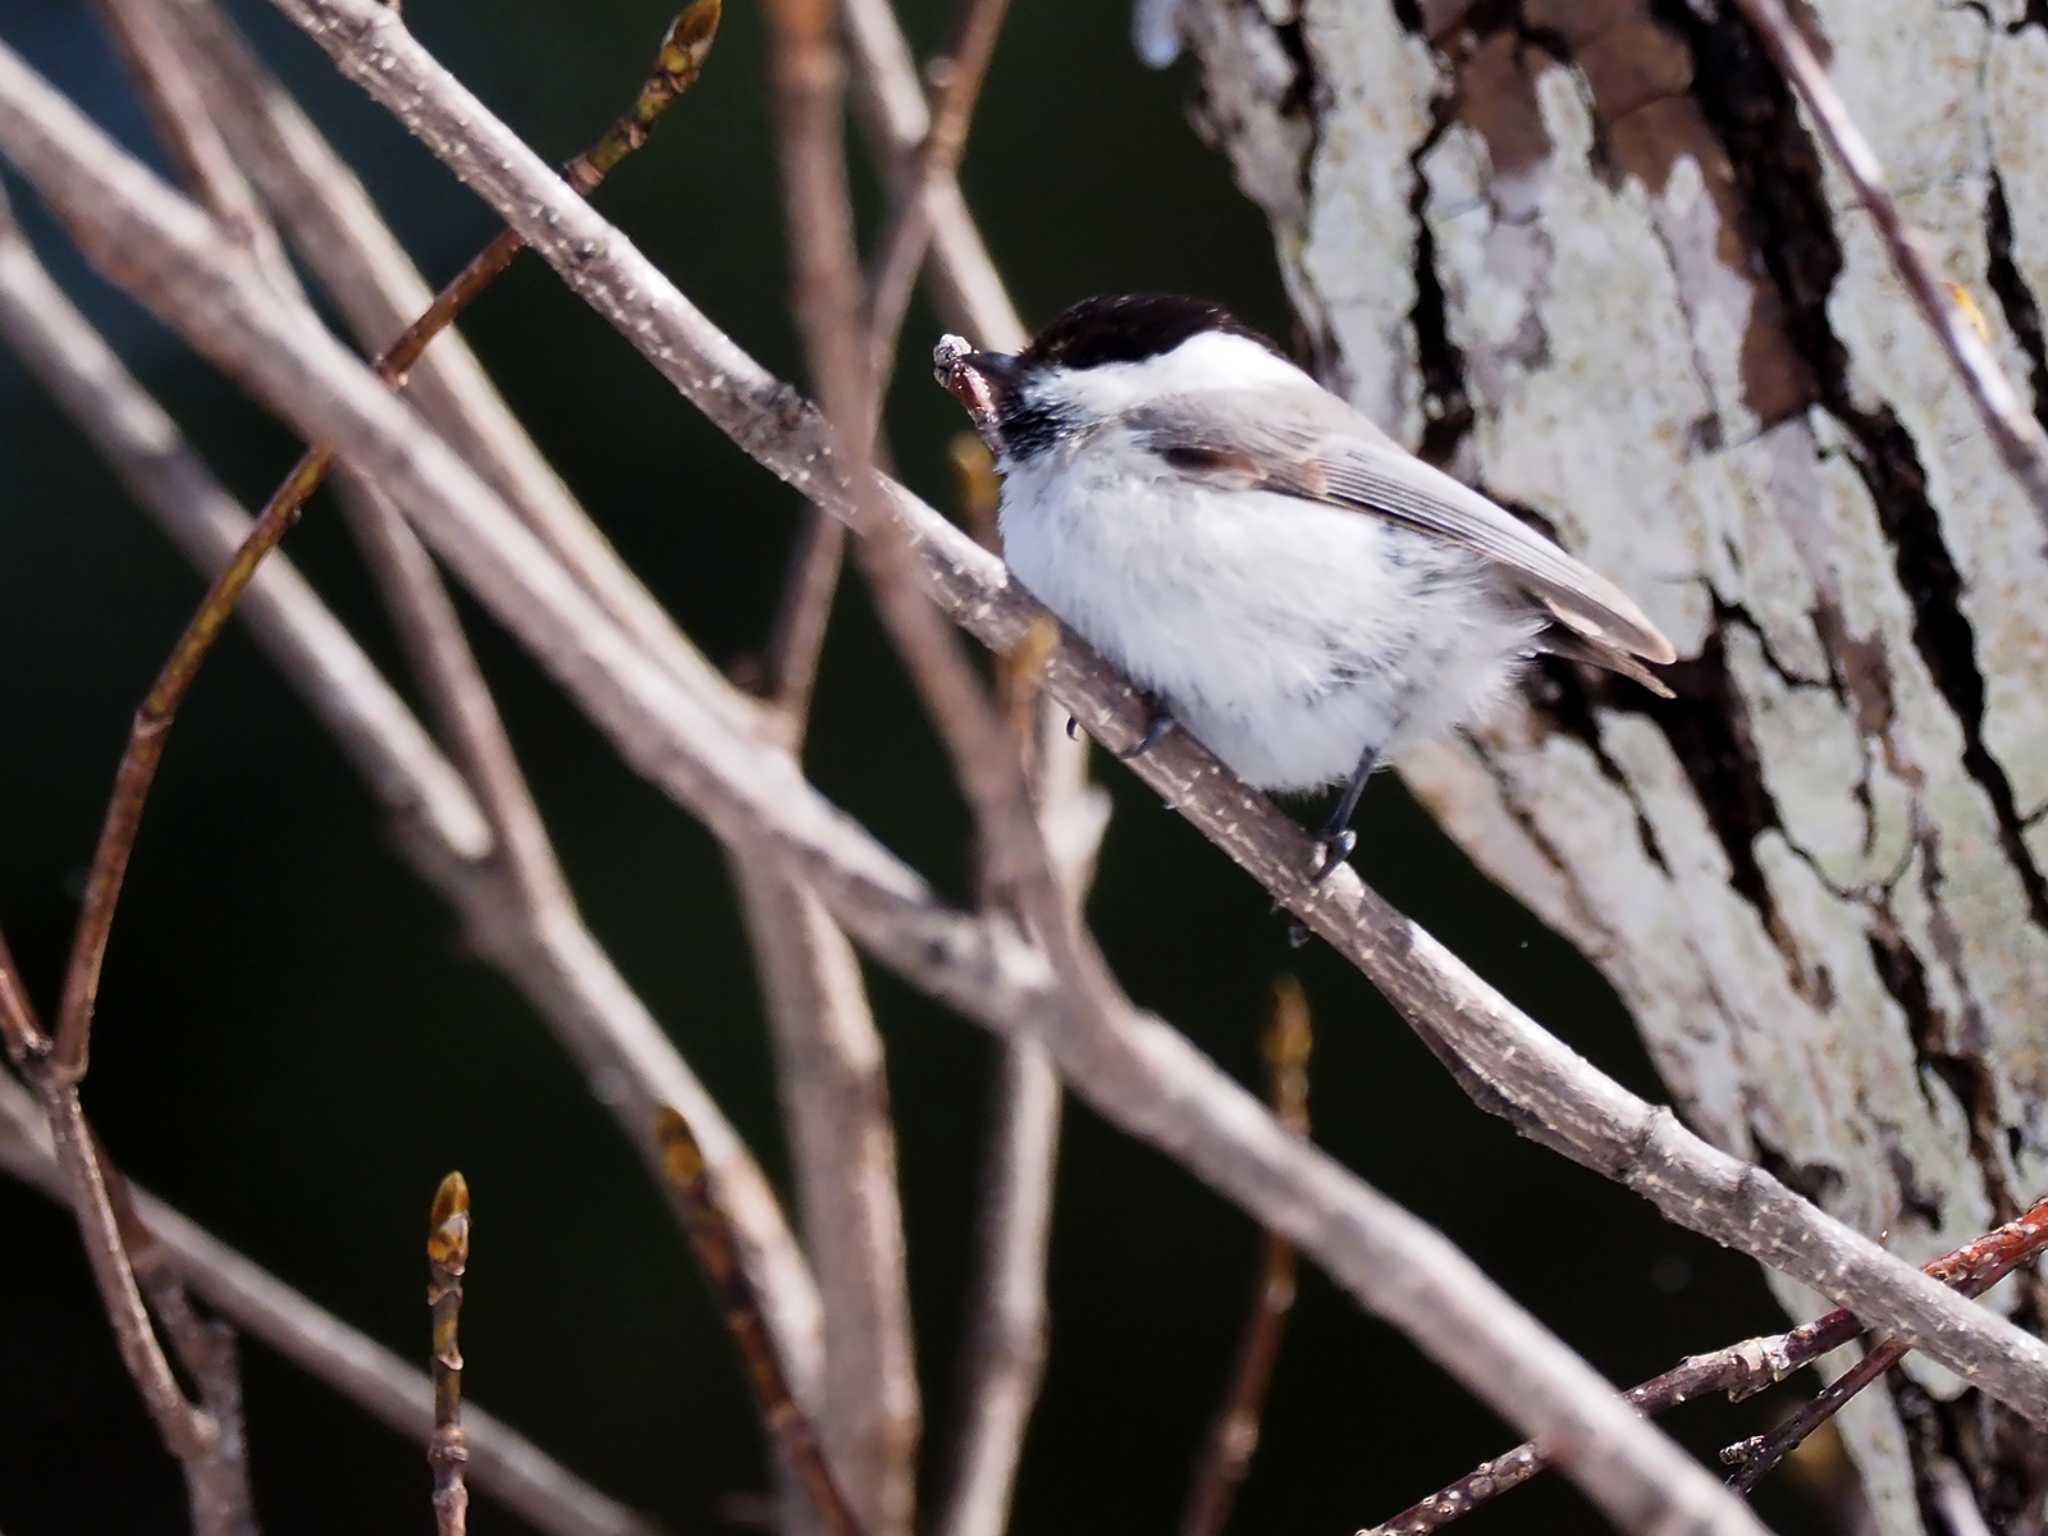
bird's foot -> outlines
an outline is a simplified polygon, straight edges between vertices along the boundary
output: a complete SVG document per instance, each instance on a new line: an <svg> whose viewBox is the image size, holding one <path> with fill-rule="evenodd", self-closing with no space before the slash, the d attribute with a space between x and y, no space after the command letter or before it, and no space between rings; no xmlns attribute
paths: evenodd
<svg viewBox="0 0 2048 1536"><path fill-rule="evenodd" d="M1140 694L1147 711L1146 727L1141 737L1132 747L1120 750L1106 749L1119 761L1129 762L1141 757L1159 743L1174 727L1175 721L1160 700L1149 694ZM1078 739L1080 727L1075 717L1069 714L1066 724L1066 731L1070 740Z"/></svg>
<svg viewBox="0 0 2048 1536"><path fill-rule="evenodd" d="M1321 885L1344 863L1356 846L1356 833L1348 828L1326 828L1318 834L1318 854L1309 878L1311 887ZM1290 917L1287 927L1287 940L1289 947L1298 949L1307 943L1311 935L1308 926L1298 917ZM1277 912L1282 909L1276 900L1273 910Z"/></svg>
<svg viewBox="0 0 2048 1536"><path fill-rule="evenodd" d="M1356 833L1348 828L1324 829L1319 838L1319 855L1310 879L1311 885L1321 885L1349 858L1357 843Z"/></svg>

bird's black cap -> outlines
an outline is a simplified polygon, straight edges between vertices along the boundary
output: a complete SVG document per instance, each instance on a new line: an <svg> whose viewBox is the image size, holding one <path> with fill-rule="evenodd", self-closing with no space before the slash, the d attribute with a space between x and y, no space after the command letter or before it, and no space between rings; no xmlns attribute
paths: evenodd
<svg viewBox="0 0 2048 1536"><path fill-rule="evenodd" d="M1045 326L1019 358L1026 368L1047 367L1086 369L1113 363L1139 362L1168 353L1192 337L1210 331L1246 337L1282 358L1286 356L1270 338L1243 323L1218 303L1172 294L1142 293L1095 297L1073 305Z"/></svg>

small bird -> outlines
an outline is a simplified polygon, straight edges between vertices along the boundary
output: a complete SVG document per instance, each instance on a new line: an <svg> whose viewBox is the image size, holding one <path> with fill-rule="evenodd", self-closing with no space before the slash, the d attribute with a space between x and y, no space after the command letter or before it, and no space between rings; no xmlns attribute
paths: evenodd
<svg viewBox="0 0 2048 1536"><path fill-rule="evenodd" d="M1015 356L977 352L959 337L943 337L933 355L938 380L968 408L1001 474L1000 533L1006 562L1031 593L1147 691L1156 712L1138 754L1176 720L1249 784L1290 794L1346 785L1319 838L1314 880L1325 879L1356 845L1350 826L1367 779L1392 754L1479 718L1510 689L1524 662L1543 651L1617 672L1668 698L1669 690L1641 664L1673 662L1673 646L1624 592L1477 492L1415 457L1220 306L1177 295L1093 297L1064 311Z"/></svg>

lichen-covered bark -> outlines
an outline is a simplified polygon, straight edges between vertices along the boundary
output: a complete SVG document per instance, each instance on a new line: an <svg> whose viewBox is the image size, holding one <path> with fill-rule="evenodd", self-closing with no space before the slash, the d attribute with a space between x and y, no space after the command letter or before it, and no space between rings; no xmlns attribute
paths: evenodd
<svg viewBox="0 0 2048 1536"><path fill-rule="evenodd" d="M1733 8L1673 0L1189 0L1186 19L1202 64L1201 116L1272 221L1284 273L1326 377L1397 435L1545 526L1640 598L1681 650L1673 704L1559 666L1540 675L1528 706L1474 740L1412 754L1402 772L1481 864L1587 951L1629 1004L1674 1096L1695 1124L1905 1255L1924 1260L2004 1218L2048 1187L2048 579L2039 527L1841 180L1823 161L1780 80ZM1803 12L1898 196L2040 410L2048 408L2048 9L2038 1L1808 0ZM1930 1458L1963 1464L1994 1527L2042 1493L2048 1456L1937 1368L1916 1363L1844 1425L1883 1531L1917 1533ZM1993 1299L2040 1322L2043 1298L2021 1285ZM1786 1305L1805 1313L1816 1300L1781 1282Z"/></svg>

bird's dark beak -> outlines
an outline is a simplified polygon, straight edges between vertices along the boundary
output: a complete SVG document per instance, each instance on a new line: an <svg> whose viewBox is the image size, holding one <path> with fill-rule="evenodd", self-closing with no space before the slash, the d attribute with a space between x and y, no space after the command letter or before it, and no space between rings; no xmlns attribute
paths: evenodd
<svg viewBox="0 0 2048 1536"><path fill-rule="evenodd" d="M997 423L1022 382L1023 364L1015 355L972 351L957 337L945 337L934 351L934 375L938 382L962 404L985 441L995 444Z"/></svg>
<svg viewBox="0 0 2048 1536"><path fill-rule="evenodd" d="M981 375L998 399L1014 392L1020 382L1024 369L1021 361L1016 355L982 352L970 353L963 361Z"/></svg>

